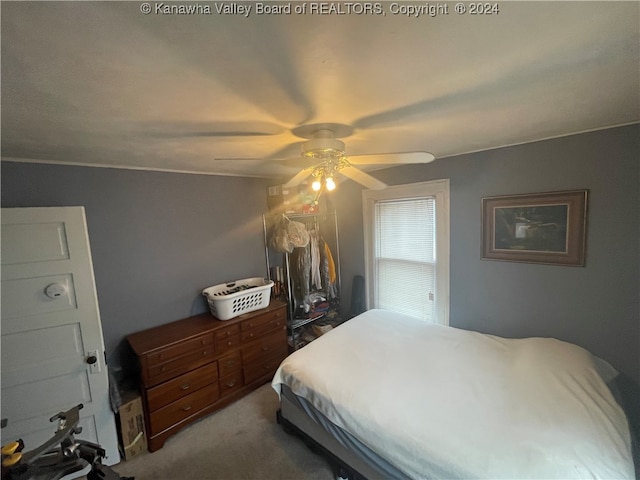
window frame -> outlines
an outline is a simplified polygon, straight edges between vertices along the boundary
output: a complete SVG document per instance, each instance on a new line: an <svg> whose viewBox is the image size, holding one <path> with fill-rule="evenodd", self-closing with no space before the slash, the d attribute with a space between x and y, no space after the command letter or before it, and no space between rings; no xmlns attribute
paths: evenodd
<svg viewBox="0 0 640 480"><path fill-rule="evenodd" d="M375 273L375 206L378 201L401 200L434 197L436 202L435 212L436 220L436 282L435 301L436 323L449 326L450 244L450 204L449 179L438 180L391 186L381 190L362 190L364 237L365 273L366 284L365 295L367 309L376 308L375 295L377 284Z"/></svg>

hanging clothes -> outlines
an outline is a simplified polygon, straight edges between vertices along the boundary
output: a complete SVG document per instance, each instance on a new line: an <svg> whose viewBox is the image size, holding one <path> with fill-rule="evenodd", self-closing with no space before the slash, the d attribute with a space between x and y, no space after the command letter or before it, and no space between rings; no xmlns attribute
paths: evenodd
<svg viewBox="0 0 640 480"><path fill-rule="evenodd" d="M320 240L319 233L315 228L310 232L311 274L311 283L313 287L318 290L322 290L322 282L320 270L321 261L320 246L319 244Z"/></svg>
<svg viewBox="0 0 640 480"><path fill-rule="evenodd" d="M321 270L322 276L328 299L334 299L338 297L336 282L336 278L337 278L335 265L329 245L322 239L321 240L322 245L321 252L322 261Z"/></svg>
<svg viewBox="0 0 640 480"><path fill-rule="evenodd" d="M285 253L293 253L294 247L290 241L287 229L289 221L286 216L282 215L276 221L270 232L269 239L269 247L278 252Z"/></svg>
<svg viewBox="0 0 640 480"><path fill-rule="evenodd" d="M329 274L329 280L331 284L335 284L336 280L336 272L335 263L330 249L327 243L325 242L324 246L326 255L328 260Z"/></svg>
<svg viewBox="0 0 640 480"><path fill-rule="evenodd" d="M310 248L309 243L307 246L295 248L291 256L291 264L295 287L293 292L296 309L299 307L303 309L305 313L309 312L311 307L310 290L311 261Z"/></svg>
<svg viewBox="0 0 640 480"><path fill-rule="evenodd" d="M269 246L278 252L285 253L292 253L294 248L303 247L307 246L310 240L309 234L304 224L300 222L290 220L286 215L281 215L276 221L270 233Z"/></svg>
<svg viewBox="0 0 640 480"><path fill-rule="evenodd" d="M310 239L308 231L304 223L289 220L287 227L287 233L289 241L291 245L296 248L306 247L309 243Z"/></svg>

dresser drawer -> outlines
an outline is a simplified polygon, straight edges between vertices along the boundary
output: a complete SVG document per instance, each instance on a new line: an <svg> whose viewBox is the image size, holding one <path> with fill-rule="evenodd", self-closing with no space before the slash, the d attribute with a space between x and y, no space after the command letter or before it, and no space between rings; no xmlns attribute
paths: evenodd
<svg viewBox="0 0 640 480"><path fill-rule="evenodd" d="M190 340L183 341L177 344L167 347L147 355L147 362L150 367L170 360L183 355L183 354L209 347L214 346L213 333L202 335Z"/></svg>
<svg viewBox="0 0 640 480"><path fill-rule="evenodd" d="M227 352L236 348L240 345L240 326L237 324L235 324L223 329L216 332L215 337L217 352L221 354Z"/></svg>
<svg viewBox="0 0 640 480"><path fill-rule="evenodd" d="M258 359L265 358L278 354L287 354L288 349L285 332L284 331L280 331L255 341L242 347L242 356L243 364L250 363Z"/></svg>
<svg viewBox="0 0 640 480"><path fill-rule="evenodd" d="M269 376L273 376L273 375L282 361L286 356L286 348L285 353L277 352L273 355L258 362L247 364L243 369L244 383L248 384L262 377Z"/></svg>
<svg viewBox="0 0 640 480"><path fill-rule="evenodd" d="M286 329L286 313L284 309L280 309L244 321L240 323L241 334L243 342L247 342L273 331L284 330Z"/></svg>
<svg viewBox="0 0 640 480"><path fill-rule="evenodd" d="M231 393L243 387L243 379L242 370L237 371L237 372L227 376L220 378L219 382L220 392L220 396L222 397Z"/></svg>
<svg viewBox="0 0 640 480"><path fill-rule="evenodd" d="M212 383L217 383L218 377L218 367L216 362L214 362L151 388L147 390L147 399L149 411L153 412L158 409L190 394Z"/></svg>
<svg viewBox="0 0 640 480"><path fill-rule="evenodd" d="M223 329L217 330L215 334L216 341L223 341L227 338L238 335L240 332L240 327L237 323Z"/></svg>
<svg viewBox="0 0 640 480"><path fill-rule="evenodd" d="M223 377L239 371L241 370L241 354L239 350L227 355L226 355L218 360L219 374L220 377Z"/></svg>
<svg viewBox="0 0 640 480"><path fill-rule="evenodd" d="M219 397L219 388L216 382L166 406L150 414L150 427L151 435L155 435L183 420L214 403Z"/></svg>
<svg viewBox="0 0 640 480"><path fill-rule="evenodd" d="M188 353L167 362L153 366L149 366L148 371L148 386L153 386L189 371L212 362L214 359L214 348L211 344L211 346Z"/></svg>
<svg viewBox="0 0 640 480"><path fill-rule="evenodd" d="M240 339L241 339L240 335L234 335L236 336L227 337L223 339L216 340L217 346L217 350L220 355L238 348L240 345Z"/></svg>

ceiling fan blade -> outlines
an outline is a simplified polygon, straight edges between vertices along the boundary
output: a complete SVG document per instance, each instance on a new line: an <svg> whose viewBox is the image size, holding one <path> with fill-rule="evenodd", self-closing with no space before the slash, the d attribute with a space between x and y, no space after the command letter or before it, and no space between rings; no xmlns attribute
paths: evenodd
<svg viewBox="0 0 640 480"><path fill-rule="evenodd" d="M150 127L150 135L155 137L164 138L216 137L263 136L277 135L285 131L280 125L264 122L164 122L159 124L155 124Z"/></svg>
<svg viewBox="0 0 640 480"><path fill-rule="evenodd" d="M280 22L259 22L260 28L243 28L242 40L238 41L239 31L235 21L220 21L212 28L211 24L196 22L193 28L177 29L158 29L153 35L159 45L167 45L172 59L180 59L206 78L214 79L231 93L240 97L252 107L267 113L273 118L289 126L307 122L315 112L311 93L308 89L304 70L299 68L298 46L290 43L290 33L281 27ZM207 41L202 41L203 32L207 32ZM198 92L183 92L194 96Z"/></svg>
<svg viewBox="0 0 640 480"><path fill-rule="evenodd" d="M291 187L299 185L311 175L312 171L312 169L308 168L306 168L302 170L292 178L286 183L285 182L284 187Z"/></svg>
<svg viewBox="0 0 640 480"><path fill-rule="evenodd" d="M361 165L406 164L415 164L432 162L435 158L431 153L425 152L405 152L401 153L375 154L353 155L348 155L347 158L348 162L353 165Z"/></svg>
<svg viewBox="0 0 640 480"><path fill-rule="evenodd" d="M264 158L252 157L214 157L213 159L214 161L233 162L237 162L250 161L263 163L265 159Z"/></svg>
<svg viewBox="0 0 640 480"><path fill-rule="evenodd" d="M262 164L270 162L277 162L273 164L300 169L309 169L317 164L317 159L308 159L303 157L281 158L272 158L268 157L264 158L246 157L235 157L231 158L227 157L215 157L213 161L240 162L245 162L249 161L258 162Z"/></svg>
<svg viewBox="0 0 640 480"><path fill-rule="evenodd" d="M288 160L295 157L301 158L301 146L302 142L294 142L287 145L268 155L266 159L278 161L281 160Z"/></svg>
<svg viewBox="0 0 640 480"><path fill-rule="evenodd" d="M370 189L375 190L379 190L384 189L388 186L386 184L370 175L352 166L348 166L343 168L339 170L339 173L353 180Z"/></svg>
<svg viewBox="0 0 640 480"><path fill-rule="evenodd" d="M282 162L288 165L300 168L307 168L309 162L304 162L304 157L301 156L301 142L295 142L281 148L265 157L260 157L264 161ZM220 158L217 160L246 160L247 158L240 157L238 158ZM318 160L311 159L315 164ZM255 158L248 158L253 160Z"/></svg>

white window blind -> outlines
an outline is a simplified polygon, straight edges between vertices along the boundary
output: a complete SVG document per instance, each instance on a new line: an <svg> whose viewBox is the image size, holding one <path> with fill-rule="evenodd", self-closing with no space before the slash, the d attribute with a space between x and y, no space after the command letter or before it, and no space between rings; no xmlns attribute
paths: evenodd
<svg viewBox="0 0 640 480"><path fill-rule="evenodd" d="M428 321L436 321L435 301L436 281L436 203L433 197L422 198L380 201L375 203L374 238L374 265L376 280L376 307L391 310Z"/></svg>
<svg viewBox="0 0 640 480"><path fill-rule="evenodd" d="M449 323L449 179L390 186L384 189L363 191L364 246L365 259L366 301L367 308L381 308L399 312L428 321L444 325Z"/></svg>

